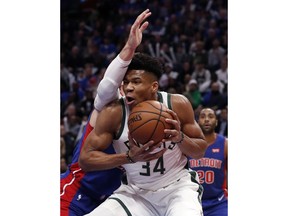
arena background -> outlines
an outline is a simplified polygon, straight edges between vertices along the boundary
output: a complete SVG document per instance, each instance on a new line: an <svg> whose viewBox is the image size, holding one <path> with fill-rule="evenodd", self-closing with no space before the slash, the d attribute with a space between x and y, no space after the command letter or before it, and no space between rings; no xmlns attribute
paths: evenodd
<svg viewBox="0 0 288 216"><path fill-rule="evenodd" d="M59 2L55 1L40 2L36 1L4 1L0 18L2 30L1 41L1 66L4 77L1 86L1 96L3 103L1 107L1 113L3 137L3 154L1 160L3 165L2 190L2 212L36 215L59 215L59 166L60 162L59 151L59 118L62 114L59 97L61 83L59 78L61 55L61 29L62 15ZM288 91L284 75L287 68L285 50L287 50L287 31L285 31L285 6L279 1L270 2L266 1L243 1L229 4L229 113L229 180L229 215L269 215L280 214L285 211L285 195L287 191L286 186L279 191L279 184L287 175L283 173L285 162L285 150L281 148L285 142L282 135L286 132L284 123L287 118L280 108L285 107L284 93ZM82 4L71 0L67 7L67 2L63 2L62 8L78 6ZM267 172L273 180L267 181Z"/></svg>
<svg viewBox="0 0 288 216"><path fill-rule="evenodd" d="M93 106L94 98L97 92L97 87L108 65L120 51L124 45L133 21L144 9L149 8L153 15L149 19L149 27L144 33L141 45L137 50L154 56L160 59L166 72L160 79L160 89L173 93L180 93L185 95L190 99L194 109L196 119L201 108L205 106L214 107L218 114L219 122L227 120L221 117L222 109L227 112L228 100L228 81L226 77L218 76L218 72L227 75L228 43L228 26L227 0L207 1L200 0L132 1L121 1L117 0L105 1L88 0L84 1L69 1L61 0L61 7L61 111L61 138L66 147L63 152L61 172L65 172L65 163L70 164L75 143L81 138L82 129ZM202 97L200 102L194 103L189 91L189 86L192 80L198 82L199 95ZM192 77L197 74L196 69L201 66L205 73L205 77L199 76ZM220 89L215 93L210 87L215 81ZM223 135L228 136L228 132L223 130ZM222 132L218 127L217 132Z"/></svg>

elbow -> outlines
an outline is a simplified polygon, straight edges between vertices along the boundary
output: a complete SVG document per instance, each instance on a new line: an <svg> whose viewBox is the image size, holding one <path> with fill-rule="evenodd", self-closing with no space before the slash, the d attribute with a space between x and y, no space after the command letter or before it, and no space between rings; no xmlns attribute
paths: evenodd
<svg viewBox="0 0 288 216"><path fill-rule="evenodd" d="M90 171L89 166L86 159L81 156L81 153L78 160L78 164L81 169L85 172L86 172Z"/></svg>
<svg viewBox="0 0 288 216"><path fill-rule="evenodd" d="M196 152L198 153L193 152L193 156L191 156L195 159L199 159L204 157L205 155L205 153L208 147L208 143L204 140L202 140L201 144L199 146L199 151Z"/></svg>
<svg viewBox="0 0 288 216"><path fill-rule="evenodd" d="M197 159L203 158L205 155L205 153L208 147L208 142L207 144L206 140L202 139L204 140L202 140L201 151L199 151L198 158Z"/></svg>
<svg viewBox="0 0 288 216"><path fill-rule="evenodd" d="M200 151L196 153L194 152L192 152L194 153L189 156L192 157L194 159L200 159L204 157L205 153L205 151Z"/></svg>
<svg viewBox="0 0 288 216"><path fill-rule="evenodd" d="M201 152L197 154L194 154L193 157L195 159L200 159L204 157L205 153L205 151L203 152Z"/></svg>

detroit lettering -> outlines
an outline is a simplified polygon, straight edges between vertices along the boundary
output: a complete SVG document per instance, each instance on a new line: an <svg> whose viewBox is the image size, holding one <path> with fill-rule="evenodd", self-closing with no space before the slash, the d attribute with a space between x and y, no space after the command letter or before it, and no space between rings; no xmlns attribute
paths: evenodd
<svg viewBox="0 0 288 216"><path fill-rule="evenodd" d="M197 160L195 159L190 159L189 163L191 168L196 167L210 167L214 168L221 169L221 167L222 161L217 159L209 158L202 158Z"/></svg>

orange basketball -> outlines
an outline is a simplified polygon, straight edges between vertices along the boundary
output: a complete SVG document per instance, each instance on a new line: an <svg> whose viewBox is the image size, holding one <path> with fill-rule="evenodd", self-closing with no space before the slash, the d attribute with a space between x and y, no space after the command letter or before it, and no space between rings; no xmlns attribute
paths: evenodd
<svg viewBox="0 0 288 216"><path fill-rule="evenodd" d="M165 122L166 118L174 119L167 111L167 107L162 103L158 101L154 100L148 100L140 103L135 106L131 111L128 121L128 127L131 135L138 144L144 144L151 140L154 140L155 144L159 143L167 135L164 133L164 129L171 129L173 126Z"/></svg>

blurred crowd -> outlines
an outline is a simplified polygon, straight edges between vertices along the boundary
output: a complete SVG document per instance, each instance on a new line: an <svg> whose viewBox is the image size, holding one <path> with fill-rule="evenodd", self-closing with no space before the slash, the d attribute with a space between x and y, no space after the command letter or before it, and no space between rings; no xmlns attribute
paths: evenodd
<svg viewBox="0 0 288 216"><path fill-rule="evenodd" d="M165 72L160 79L160 89L172 93L180 93L185 95L191 103L195 111L196 120L202 107L210 107L216 110L218 117L218 125L215 131L228 137L228 91L228 43L228 29L227 0L162 0L158 1L138 0L111 0L107 1L87 0L61 0L61 37L61 61L61 99L60 121L61 129L60 135L61 153L61 172L65 171L72 158L74 147L81 135L89 114L93 107L94 98L97 92L97 87L108 65L124 45L129 33L130 25L140 12L147 8L153 13L149 20L149 27L144 33L143 39L138 51L147 53L158 58L162 61Z"/></svg>

